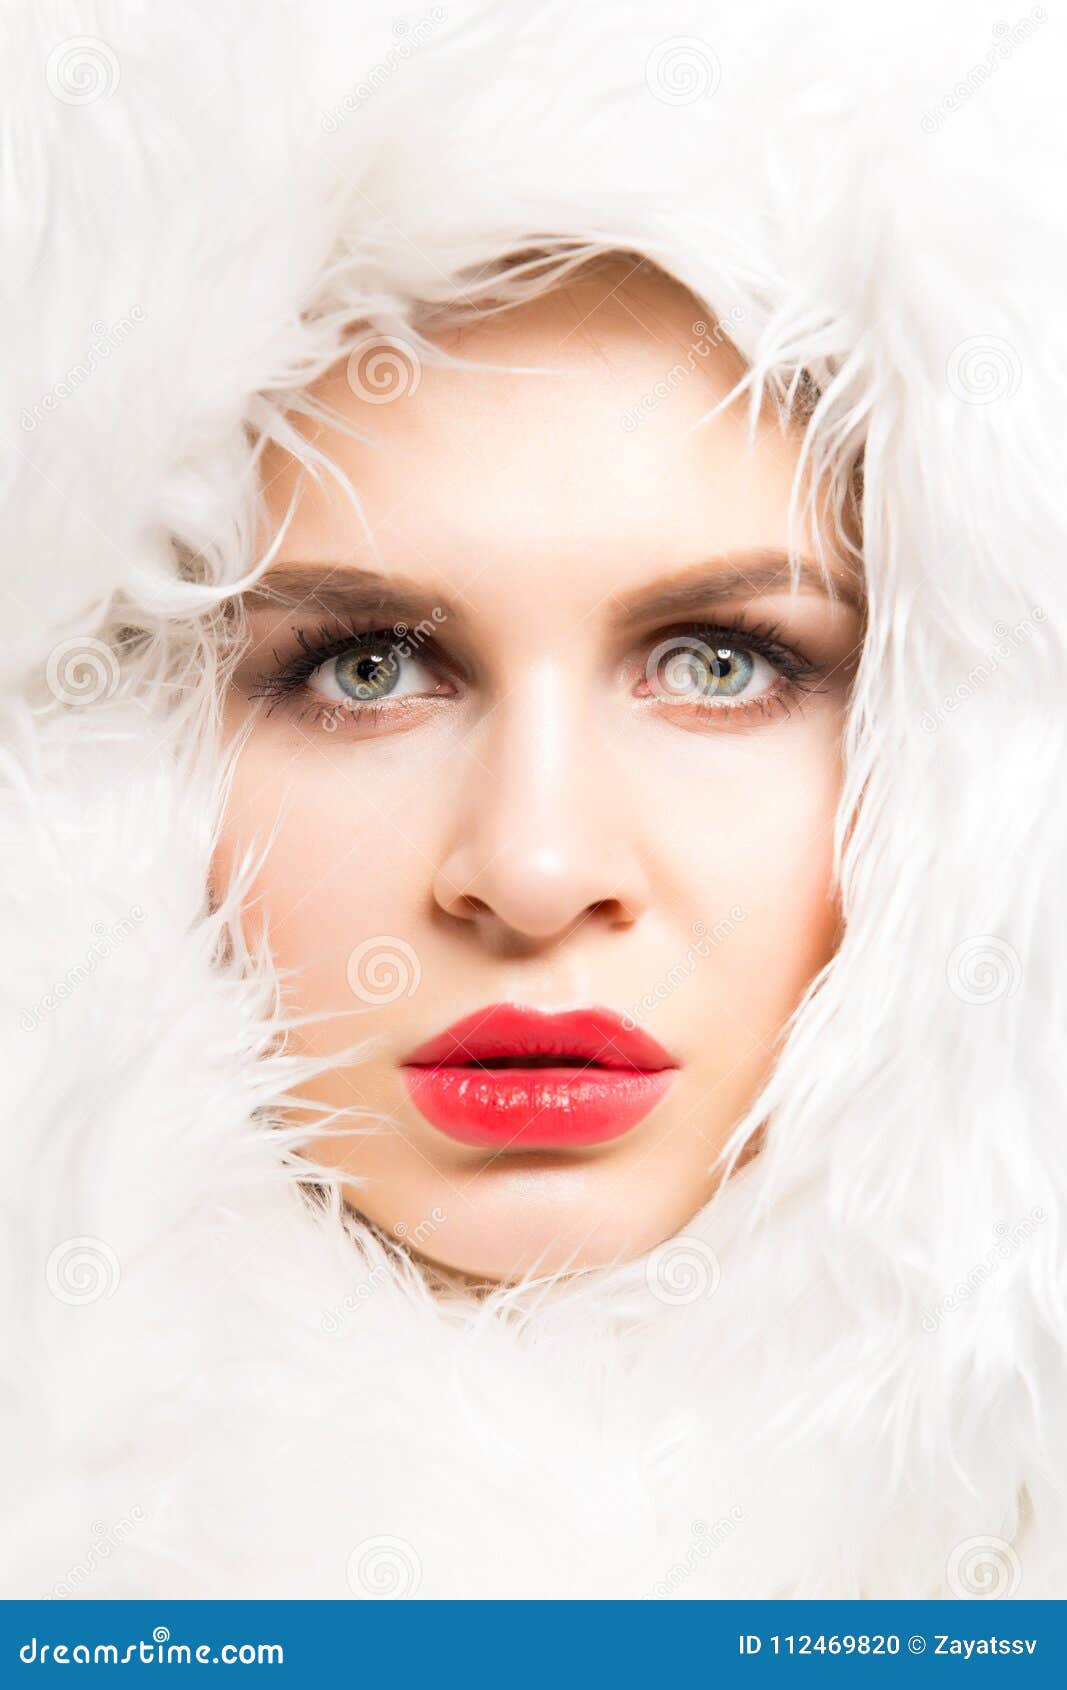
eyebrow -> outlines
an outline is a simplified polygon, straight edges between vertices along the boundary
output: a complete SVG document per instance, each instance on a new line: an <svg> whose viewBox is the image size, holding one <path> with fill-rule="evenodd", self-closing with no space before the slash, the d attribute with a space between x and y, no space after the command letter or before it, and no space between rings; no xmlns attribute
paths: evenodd
<svg viewBox="0 0 1067 1690"><path fill-rule="evenodd" d="M833 575L810 559L779 549L764 548L706 560L627 594L614 590L609 594L616 608L611 620L616 625L681 615L720 603L794 590L840 599L861 610L863 606L862 585L854 574ZM388 575L342 564L326 565L309 561L275 566L244 597L249 608L278 608L337 616L376 615L414 625L436 612L435 620L461 618L462 611L411 577Z"/></svg>
<svg viewBox="0 0 1067 1690"><path fill-rule="evenodd" d="M276 566L243 596L249 609L275 608L316 612L339 617L363 614L380 614L391 620L417 624L437 610L436 620L461 614L423 584L408 578L342 565L325 565L308 562Z"/></svg>
<svg viewBox="0 0 1067 1690"><path fill-rule="evenodd" d="M854 575L834 575L810 559L793 555L783 549L760 549L707 560L626 595L616 592L612 595L618 608L615 623L668 618L720 603L787 591L815 593L827 598L839 598L857 609L863 609L863 594L860 582Z"/></svg>

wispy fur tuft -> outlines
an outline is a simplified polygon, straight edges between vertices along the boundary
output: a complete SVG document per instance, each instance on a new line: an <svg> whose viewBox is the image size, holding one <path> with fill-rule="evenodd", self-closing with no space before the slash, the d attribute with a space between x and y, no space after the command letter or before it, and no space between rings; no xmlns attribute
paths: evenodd
<svg viewBox="0 0 1067 1690"><path fill-rule="evenodd" d="M990 1567L1002 1594L1064 1595L1064 912L1064 258L1061 18L1036 7L1004 34L997 9L956 0L864 13L837 4L449 4L398 27L386 5L201 2L175 9L49 3L14 12L2 71L9 165L0 182L5 340L3 883L4 1291L5 1595L333 1597L367 1593L361 1553L428 1596L925 1596L977 1594ZM713 1296L663 1301L651 1262L478 1296L428 1281L401 1249L344 1209L328 1174L301 1160L300 1063L286 1052L285 983L241 945L236 891L213 904L208 871L226 778L216 707L233 636L228 601L264 559L256 473L267 443L300 448L291 423L313 381L370 330L411 340L440 318L507 308L600 256L622 251L663 268L731 331L753 412L776 401L804 431L809 484L830 489L827 516L862 528L869 620L849 731L838 849L847 926L840 952L797 1014L767 1092L733 1135L731 1161L768 1120L762 1147L685 1234L723 1270ZM66 61L80 50L101 90L90 100Z"/></svg>

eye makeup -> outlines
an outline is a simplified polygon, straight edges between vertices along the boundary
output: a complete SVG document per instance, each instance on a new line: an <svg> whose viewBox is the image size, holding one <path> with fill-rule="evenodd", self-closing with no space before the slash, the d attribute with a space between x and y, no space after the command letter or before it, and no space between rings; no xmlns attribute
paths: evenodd
<svg viewBox="0 0 1067 1690"><path fill-rule="evenodd" d="M316 716L332 728L347 726L356 733L413 725L438 707L460 699L471 677L433 634L412 635L401 620L375 627L359 626L356 619L339 619L291 628L292 648L272 650L273 664L254 675L248 696L266 702L268 716L282 710L297 721ZM779 624L757 622L742 612L715 622L678 623L643 635L621 666L620 677L630 695L641 704L693 728L740 727L788 710L804 694L816 690L825 668L784 639Z"/></svg>
<svg viewBox="0 0 1067 1690"><path fill-rule="evenodd" d="M710 726L728 711L739 726L738 713L767 715L772 707L786 708L802 694L816 689L824 669L783 638L780 625L754 622L742 613L728 621L685 623L656 634L645 659L643 674L633 690L635 696L663 709L696 711Z"/></svg>
<svg viewBox="0 0 1067 1690"><path fill-rule="evenodd" d="M405 664L415 664L431 679L431 689L422 696L451 696L454 689L445 672L453 667L432 637L410 637L405 625L399 621L390 626L364 628L342 623L321 623L313 630L294 628L295 649L287 655L274 649L274 667L257 674L249 697L268 701L268 715L281 704L302 702L313 707L340 704L357 714L361 706L382 703L395 688ZM311 684L328 665L334 665L337 689L330 695Z"/></svg>

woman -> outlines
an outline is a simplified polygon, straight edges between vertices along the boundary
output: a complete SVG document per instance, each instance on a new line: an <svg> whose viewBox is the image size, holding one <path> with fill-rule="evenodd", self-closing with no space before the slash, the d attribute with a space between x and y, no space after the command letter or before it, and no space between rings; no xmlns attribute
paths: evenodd
<svg viewBox="0 0 1067 1690"><path fill-rule="evenodd" d="M339 7L297 35L289 12L124 19L111 41L35 16L23 50L47 69L46 131L24 192L51 220L11 215L12 285L41 291L37 333L14 346L20 438L9 490L9 1139L19 1150L10 1209L9 1592L25 1595L839 1596L1062 1595L1060 1224L1053 813L1060 754L1055 395L1057 210L1052 22L1036 12L1007 38L953 7L919 58L905 26L853 44L827 8L520 10L353 20Z"/></svg>

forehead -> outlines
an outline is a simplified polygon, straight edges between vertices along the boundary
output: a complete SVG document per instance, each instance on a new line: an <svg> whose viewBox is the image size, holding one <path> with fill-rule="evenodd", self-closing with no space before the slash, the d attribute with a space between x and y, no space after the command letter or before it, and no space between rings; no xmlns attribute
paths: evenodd
<svg viewBox="0 0 1067 1690"><path fill-rule="evenodd" d="M429 352L409 343L377 348L377 356L394 364L396 394L383 402L371 389L373 344L319 381L314 396L339 418L337 427L301 422L301 430L336 464L358 495L358 510L331 478L303 478L290 456L275 449L265 463L268 511L277 524L296 500L278 559L394 570L466 596L508 597L532 587L578 602L608 589L637 588L658 572L722 552L788 546L790 494L800 451L799 437L764 418L752 440L743 398L710 416L733 390L744 366L722 332L686 291L647 269L619 265L585 276L523 305L432 334Z"/></svg>

